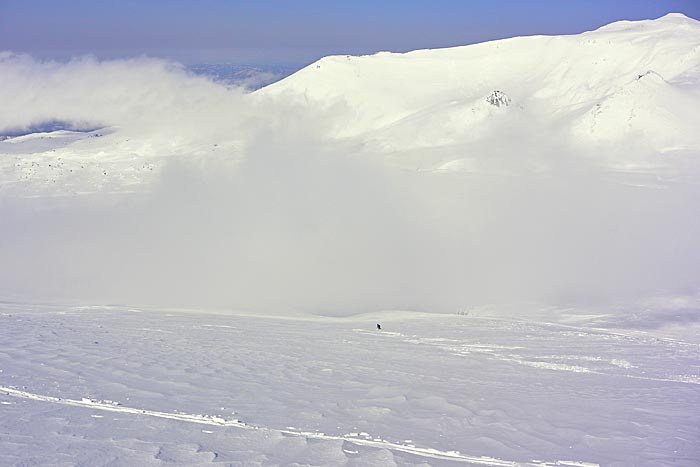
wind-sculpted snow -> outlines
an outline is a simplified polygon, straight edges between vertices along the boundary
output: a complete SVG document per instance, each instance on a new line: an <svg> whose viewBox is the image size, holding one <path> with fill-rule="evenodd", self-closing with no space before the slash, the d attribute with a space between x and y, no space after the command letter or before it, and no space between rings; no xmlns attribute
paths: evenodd
<svg viewBox="0 0 700 467"><path fill-rule="evenodd" d="M277 317L191 311L92 307L34 306L3 304L0 321L0 464L123 466L140 465L286 465L409 466L413 465L536 466L694 466L700 459L696 446L699 423L695 408L700 400L700 348L698 344L632 331L602 329L523 319L493 318L476 311L467 316L384 313L351 318Z"/></svg>
<svg viewBox="0 0 700 467"><path fill-rule="evenodd" d="M429 459L444 460L478 466L513 467L545 467L549 466L578 467L598 467L598 464L574 461L566 461L544 462L540 461L524 462L507 461L483 456L472 456L464 455L458 451L440 451L436 449L415 446L408 444L399 444L386 441L379 438L372 438L366 433L353 433L342 436L328 435L324 433L293 430L288 428L275 430L254 425L245 424L237 420L228 420L215 416L193 414L161 412L129 407L110 401L98 401L87 398L79 400L65 399L31 393L14 388L0 386L0 392L7 396L103 411L124 413L220 427L233 427L247 430L270 431L287 436L300 437L312 440L335 441L342 441L346 444L402 452ZM359 452L343 449L346 454L359 454Z"/></svg>

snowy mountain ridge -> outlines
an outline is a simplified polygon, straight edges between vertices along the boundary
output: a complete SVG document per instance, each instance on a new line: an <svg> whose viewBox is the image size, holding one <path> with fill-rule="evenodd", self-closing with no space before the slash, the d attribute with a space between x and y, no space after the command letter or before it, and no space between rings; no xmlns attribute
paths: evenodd
<svg viewBox="0 0 700 467"><path fill-rule="evenodd" d="M468 114L477 112L478 101L495 92L505 92L526 109L527 117L546 125L565 125L583 142L621 140L633 133L645 133L655 151L673 142L699 147L700 141L687 124L689 116L699 121L700 89L696 84L700 76L700 22L679 14L670 14L656 20L618 22L578 35L519 37L447 49L419 50L402 54L383 52L369 56L336 56L326 57L291 76L260 91L267 95L300 95L306 100L320 103L341 100L350 107L352 116L338 131L338 136L347 137L369 133L385 143L400 140L402 149L425 145L420 133L437 130L429 127L446 123L451 137L437 139L433 145L461 142L463 134L486 131L489 120L469 121ZM460 127L453 127L455 101L467 108ZM601 118L607 120L608 126L598 124ZM662 124L658 125L653 115L658 114Z"/></svg>
<svg viewBox="0 0 700 467"><path fill-rule="evenodd" d="M282 80L249 94L193 74L174 64L150 60L97 62L86 59L64 64L36 62L29 57L0 53L0 97L6 104L0 114L0 133L9 136L0 141L0 154L9 156L0 161L0 189L23 193L133 191L149 184L168 160L200 158L240 161L249 157L261 134L279 135L313 134L318 141L347 143L369 160L415 170L508 173L515 162L503 158L519 152L517 164L542 172L559 163L553 151L582 155L613 171L654 173L699 165L700 135L695 129L700 119L700 22L680 14L670 14L655 20L622 21L576 35L518 37L465 46L398 53L382 52L368 56L327 56ZM92 129L67 136L54 132L22 138L21 129L52 127L46 122L66 122L64 130ZM92 138L97 128L102 138Z"/></svg>

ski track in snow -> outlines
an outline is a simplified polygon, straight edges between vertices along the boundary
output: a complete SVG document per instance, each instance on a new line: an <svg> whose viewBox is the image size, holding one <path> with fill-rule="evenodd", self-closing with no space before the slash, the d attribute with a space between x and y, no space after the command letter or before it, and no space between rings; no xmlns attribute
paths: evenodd
<svg viewBox="0 0 700 467"><path fill-rule="evenodd" d="M7 396L18 398L112 412L117 412L154 417L213 426L228 427L250 430L266 431L280 433L287 436L300 437L308 439L343 441L358 446L363 446L384 449L406 453L426 458L445 460L483 466L506 467L599 467L599 464L581 461L562 460L552 461L533 460L528 462L511 461L484 456L473 456L464 454L458 451L442 451L437 449L390 442L379 437L371 437L365 433L341 435L330 435L325 433L304 431L289 428L283 429L276 429L245 423L235 419L226 419L216 416L175 412L161 412L125 406L113 401L101 401L85 398L79 400L61 398L33 393L10 387L0 386L0 391Z"/></svg>
<svg viewBox="0 0 700 467"><path fill-rule="evenodd" d="M539 369L621 377L642 380L686 384L700 385L700 376L681 374L667 378L603 371L585 366L583 362L595 362L607 364L612 368L623 370L637 367L625 360L604 358L597 356L565 355L538 355L527 357L511 351L525 348L520 346L506 346L494 344L465 344L458 340L454 339L421 337L417 335L407 335L399 332L385 331L377 332L364 329L352 329L356 333L378 335L382 337L399 339L407 343L437 347L457 355L482 354L506 362L510 362ZM630 338L629 335L610 332L602 332L601 335L626 338ZM668 339L658 339L659 342L669 343L688 344ZM569 364L560 362L573 360L580 362L582 364ZM584 334L589 336L598 335L595 333L579 331L579 334ZM558 362L552 362L546 360L558 360ZM574 329L579 328L568 326Z"/></svg>

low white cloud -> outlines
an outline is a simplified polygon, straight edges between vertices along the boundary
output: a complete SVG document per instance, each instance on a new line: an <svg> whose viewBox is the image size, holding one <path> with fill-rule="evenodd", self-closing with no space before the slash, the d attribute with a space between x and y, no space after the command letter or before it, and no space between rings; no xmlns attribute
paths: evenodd
<svg viewBox="0 0 700 467"><path fill-rule="evenodd" d="M28 56L5 52L0 55L0 97L3 103L3 108L0 114L0 130L21 129L56 120L94 125L114 125L118 126L141 125L156 118L167 119L172 116L167 112L174 107L204 107L222 99L230 99L230 93L206 79L188 75L180 65L162 60L145 58L111 61L98 61L90 57L78 58L66 63L49 61L39 62Z"/></svg>
<svg viewBox="0 0 700 467"><path fill-rule="evenodd" d="M0 61L0 98L9 104L0 111L0 128L22 128L54 120L106 125L155 145L177 138L183 148L193 142L239 139L244 143L230 158L173 158L148 194L26 199L0 196L0 294L6 298L103 301L183 306L202 306L273 311L300 310L327 313L350 313L391 308L450 311L477 304L536 300L551 303L594 303L635 299L656 293L694 293L700 273L700 222L695 214L700 191L693 177L656 187L624 185L554 130L544 139L536 126L512 129L502 124L493 139L453 148L446 159L463 157L478 162L480 171L435 173L397 169L381 157L369 158L360 140L337 140L329 136L349 116L343 102L329 102L320 109L289 98L261 98L189 74L177 65L150 59L105 62L83 59L64 64L36 62L25 56L5 55Z"/></svg>

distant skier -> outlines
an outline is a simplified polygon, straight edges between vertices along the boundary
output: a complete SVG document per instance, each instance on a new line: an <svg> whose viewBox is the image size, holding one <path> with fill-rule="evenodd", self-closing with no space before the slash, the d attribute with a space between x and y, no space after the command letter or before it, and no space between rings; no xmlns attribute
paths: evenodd
<svg viewBox="0 0 700 467"><path fill-rule="evenodd" d="M381 330L381 326L378 322L376 325L378 330Z"/></svg>

